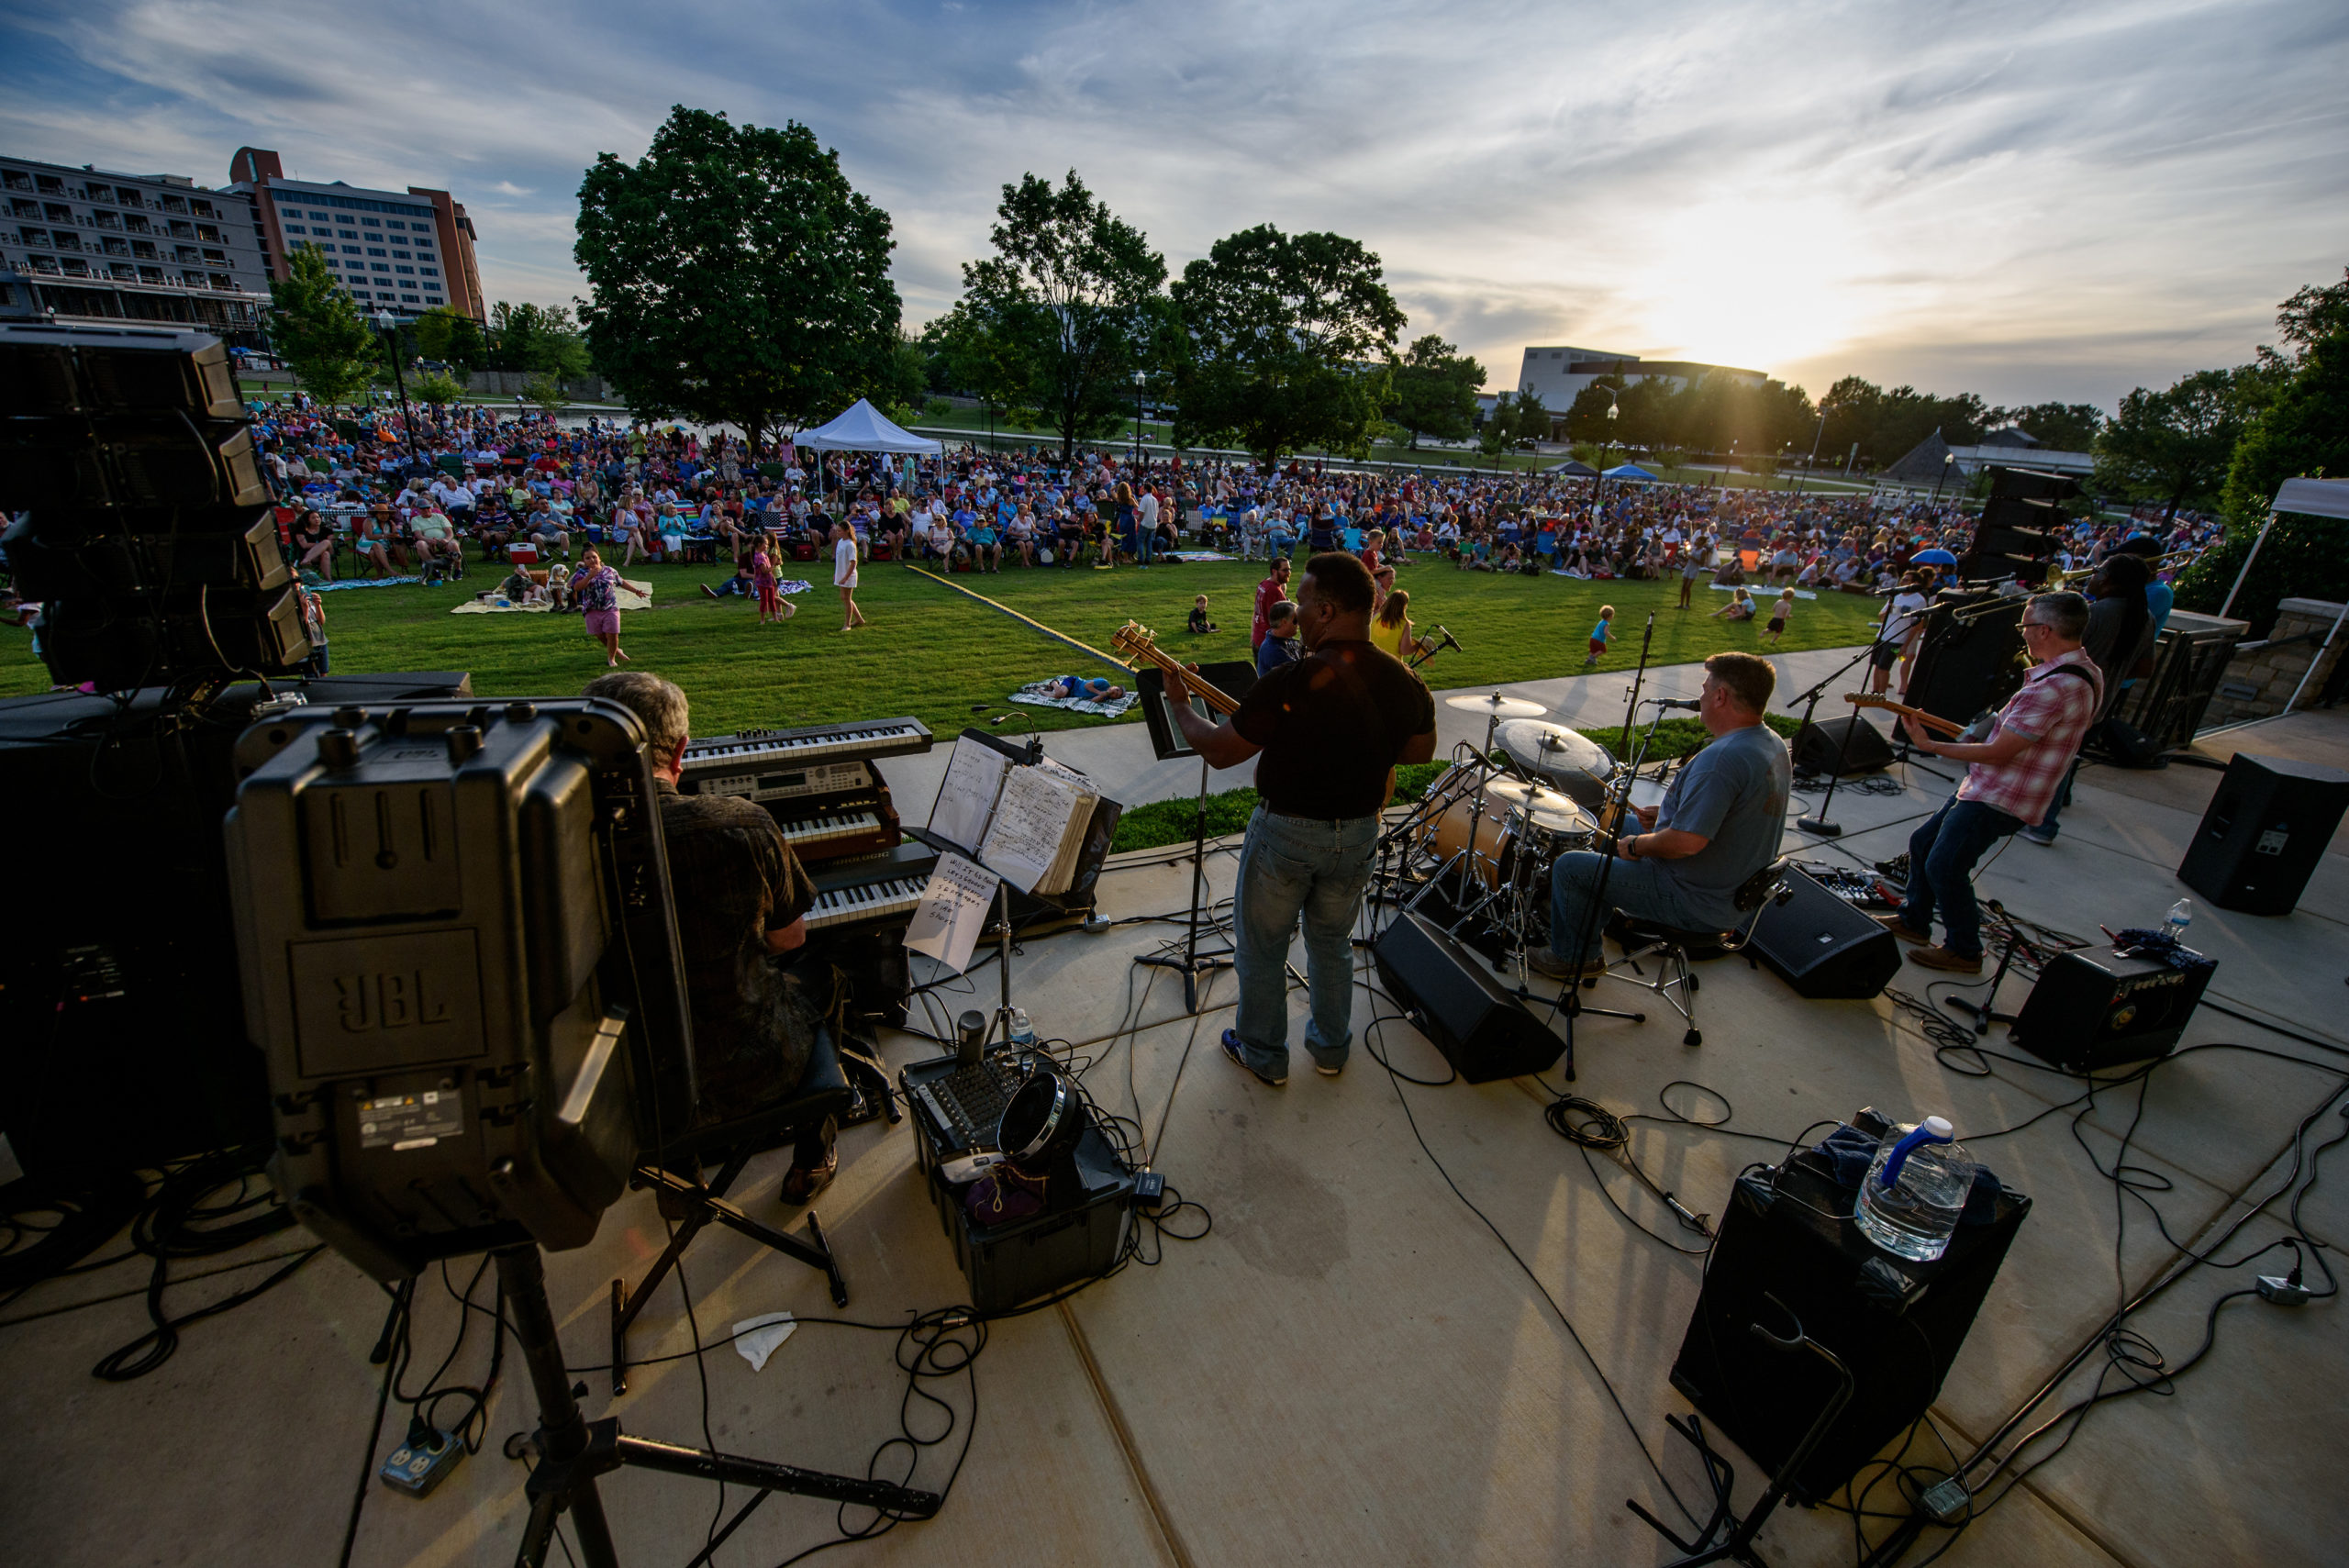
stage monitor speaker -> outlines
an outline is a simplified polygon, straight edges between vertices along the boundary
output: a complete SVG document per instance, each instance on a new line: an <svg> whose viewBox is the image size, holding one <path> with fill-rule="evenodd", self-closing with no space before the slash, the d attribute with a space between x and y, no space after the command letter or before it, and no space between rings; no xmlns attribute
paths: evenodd
<svg viewBox="0 0 2349 1568"><path fill-rule="evenodd" d="M2349 805L2349 773L2318 763L2238 753L2231 760L2176 874L2220 908L2259 915L2289 914L2323 856Z"/></svg>
<svg viewBox="0 0 2349 1568"><path fill-rule="evenodd" d="M2153 958L2130 956L2107 949L2066 951L2050 958L2010 1029L2010 1039L2043 1060L2075 1073L2165 1056L2176 1047L2216 967L2208 960L2184 970Z"/></svg>
<svg viewBox="0 0 2349 1568"><path fill-rule="evenodd" d="M2001 705L2020 685L2025 664L2020 622L2026 599L2021 596L2002 597L1990 592L1944 592L1928 615L1908 684L1905 703L1962 725Z"/></svg>
<svg viewBox="0 0 2349 1568"><path fill-rule="evenodd" d="M1865 999L1877 995L1900 967L1901 956L1891 931L1796 867L1786 879L1791 896L1765 909L1748 949L1806 999Z"/></svg>
<svg viewBox="0 0 2349 1568"><path fill-rule="evenodd" d="M1791 745L1792 764L1797 773L1824 776L1833 773L1847 775L1878 771L1889 765L1894 756L1891 747L1879 732L1856 713L1846 717L1806 724L1799 728Z"/></svg>
<svg viewBox="0 0 2349 1568"><path fill-rule="evenodd" d="M1845 1362L1856 1381L1854 1396L1798 1471L1787 1478L1793 1499L1811 1506L1825 1500L1920 1418L1937 1396L2031 1205L2029 1198L2003 1189L1984 1223L1959 1225L1941 1259L1926 1263L1895 1258L1869 1242L1851 1217L1854 1195L1835 1184L1821 1157L1807 1150L1778 1168L1739 1177L1720 1220L1697 1305L1671 1373L1671 1382L1704 1416L1760 1464L1774 1471L1785 1463L1838 1385L1832 1372L1814 1355L1779 1353L1754 1340L1753 1324L1784 1340L1801 1330ZM1865 1110L1853 1118L1860 1129L1882 1136L1883 1119Z"/></svg>
<svg viewBox="0 0 2349 1568"><path fill-rule="evenodd" d="M1374 946L1375 960L1385 990L1404 1006L1414 1025L1436 1045L1465 1082L1474 1084L1545 1071L1564 1053L1564 1040L1530 1012L1483 960L1419 914L1408 910L1399 913Z"/></svg>

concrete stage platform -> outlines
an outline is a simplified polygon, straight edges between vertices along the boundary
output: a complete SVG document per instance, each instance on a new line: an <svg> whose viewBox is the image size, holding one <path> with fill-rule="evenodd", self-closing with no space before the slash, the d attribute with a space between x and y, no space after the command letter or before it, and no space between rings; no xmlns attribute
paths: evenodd
<svg viewBox="0 0 2349 1568"><path fill-rule="evenodd" d="M1697 1507L1702 1477L1664 1418L1688 1409L1666 1376L1698 1293L1702 1259L1641 1233L1615 1206L1680 1248L1696 1242L1625 1171L1552 1134L1540 1113L1557 1080L1410 1087L1358 1046L1342 1077L1317 1077L1300 1050L1287 1087L1268 1090L1219 1057L1234 985L1217 975L1201 1018L1182 1016L1179 981L1130 962L1165 943L1188 896L1188 865L1157 851L1119 863L1102 884L1114 931L1031 941L1014 962L1014 998L1085 1058L1097 1101L1141 1122L1157 1169L1213 1212L1213 1231L1050 1308L992 1324L974 1377L924 1385L955 1407L957 1427L915 1469L932 1486L962 1462L943 1514L822 1561L953 1564L1656 1564L1676 1554L1622 1507L1627 1496L1675 1519L1664 1481ZM2187 1039L2259 1048L2195 1051L2118 1089L2009 1060L1979 1077L1950 1071L1891 1001L1812 1003L1734 958L1701 966L1702 1048L1683 1048L1676 1021L1582 1023L1576 1092L1628 1115L1642 1168L1697 1209L1718 1214L1737 1172L1809 1124L1872 1105L1904 1118L1939 1110L2032 1209L1909 1459L1928 1466L1980 1440L2184 1247L2204 1248L2292 1173L2296 1128L2311 1118L2308 1147L2337 1134L2348 1060L2204 1008ZM94 1380L92 1364L146 1329L143 1261L44 1284L0 1310L0 1505L10 1560L50 1566L334 1562L375 1401L383 1291L329 1253L257 1302L192 1328L161 1372L124 1386ZM2066 1449L1949 1545L1950 1564L2156 1567L2338 1562L2349 1508L2340 1480L2349 1365L2338 1302L2286 1310L2251 1297L2224 1307L2210 1357L2175 1388L2099 1408ZM818 1274L717 1229L703 1235L685 1268L703 1338L775 1309L893 1326L966 1294L899 1129L873 1122L843 1135L841 1177L818 1205L853 1294L835 1315ZM2054 849L2011 843L1983 871L1981 887L2025 917L2072 932L2155 923L2181 890L2171 874L2218 773L2172 768L2159 801L2092 770ZM725 1450L857 1474L900 1419L895 1335L807 1322L756 1373L729 1346L706 1355L707 1432ZM2211 998L2328 1040L2349 1043L2349 860L2334 853L2291 917L2258 919L2199 906L2192 937L2219 961ZM533 1415L518 1363L509 1356L481 1451L422 1502L371 1489L352 1562L417 1568L510 1562L524 1513L524 1468L497 1451ZM573 1366L603 1364L609 1281L640 1273L663 1239L650 1196L632 1194L588 1246L547 1259L551 1293ZM603 1484L625 1562L681 1564L699 1551L718 1498L701 1484L630 1473ZM642 1364L624 1398L584 1369L589 1417L618 1413L635 1434L700 1445L706 1397L692 1358ZM1817 861L1886 859L1949 786L1912 768L1897 796L1838 792L1838 843L1788 849ZM2194 1353L2213 1301L2289 1262L2276 1251L2248 1269L2194 1272L2133 1321L2172 1365ZM831 1506L774 1497L717 1558L764 1568L833 1534ZM1772 1564L1831 1565L1854 1560L1851 1518L1827 1509L1779 1511L1759 1539ZM304 1240L291 1233L185 1270L166 1305L183 1313L243 1284ZM416 1388L447 1348L460 1312L435 1273L419 1294ZM2349 719L2321 714L2225 738L2251 751L2338 745ZM690 1352L694 1339L672 1285L634 1336L640 1359ZM2334 1168L2300 1211L2315 1235L2349 1242L2349 1173ZM1441 1079L1443 1062L1406 1024L1386 1021L1369 1037L1403 1073ZM1620 717L1620 677L1557 684L1559 700ZM930 992L937 1019L996 995L985 969ZM744 1204L776 1221L780 1152L754 1164ZM2286 1233L2277 1205L2221 1248L2228 1262ZM477 1326L453 1375L478 1380L489 1348ZM1229 895L1234 859L1224 844L1208 860L1213 895ZM1730 1116L1728 1134L1664 1120L1665 1104L1694 1117ZM884 1047L901 1064L937 1048L898 1032ZM1733 1448L1742 1505L1765 1478ZM2125 1139L2134 1194L2107 1179ZM2107 1361L2098 1350L2065 1392L2083 1393ZM1922 997L1931 975L1909 965L1894 984ZM1356 1029L1389 1009L1362 987ZM918 1401L910 1418L926 1437L943 1423ZM1909 1562L1948 1541L1930 1529Z"/></svg>

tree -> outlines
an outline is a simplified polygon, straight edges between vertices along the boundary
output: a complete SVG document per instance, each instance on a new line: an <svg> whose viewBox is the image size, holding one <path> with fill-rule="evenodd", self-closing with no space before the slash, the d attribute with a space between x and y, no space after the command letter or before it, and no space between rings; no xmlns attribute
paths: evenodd
<svg viewBox="0 0 2349 1568"><path fill-rule="evenodd" d="M1004 187L990 237L995 254L964 265L965 297L958 306L1011 347L1029 381L1019 395L1038 406L1060 436L1064 459L1083 438L1115 423L1128 408L1133 371L1143 366L1151 336L1152 312L1168 274L1163 257L1150 249L1142 232L1115 217L1071 169L1060 188L1030 172Z"/></svg>
<svg viewBox="0 0 2349 1568"><path fill-rule="evenodd" d="M440 373L431 373L417 377L410 385L410 390L416 399L434 406L443 406L459 402L463 395L463 384L452 375Z"/></svg>
<svg viewBox="0 0 2349 1568"><path fill-rule="evenodd" d="M1547 442L1553 435L1553 417L1537 394L1529 392L1519 396L1513 415L1512 428L1517 439L1521 441Z"/></svg>
<svg viewBox="0 0 2349 1568"><path fill-rule="evenodd" d="M1992 418L1992 411L1980 396L1970 393L1946 396L1922 393L1906 384L1887 391L1854 375L1837 380L1818 406L1827 418L1819 440L1822 452L1842 452L1856 442L1862 458L1882 465L1898 460L1938 428L1951 445L1976 445ZM1773 446L1790 439L1785 432L1776 432Z"/></svg>
<svg viewBox="0 0 2349 1568"><path fill-rule="evenodd" d="M542 307L529 303L516 306L501 301L491 307L489 362L492 369L574 381L586 375L592 367L590 354L567 306Z"/></svg>
<svg viewBox="0 0 2349 1568"><path fill-rule="evenodd" d="M380 346L351 295L333 275L321 252L307 246L294 247L288 259L289 277L272 281L272 340L276 352L292 370L300 384L324 404L342 404L367 386L379 367Z"/></svg>
<svg viewBox="0 0 2349 1568"><path fill-rule="evenodd" d="M2046 447L2060 451L2089 451L2106 417L2094 404L2067 405L2051 402L2009 410L1993 410Z"/></svg>
<svg viewBox="0 0 2349 1568"><path fill-rule="evenodd" d="M559 379L550 373L532 373L525 383L520 395L526 401L548 413L558 412L567 402Z"/></svg>
<svg viewBox="0 0 2349 1568"><path fill-rule="evenodd" d="M1171 293L1182 317L1186 353L1174 377L1178 409L1174 439L1183 445L1207 444L1211 436L1229 435L1267 463L1310 445L1356 457L1366 453L1374 424L1393 395L1386 362L1407 317L1383 283L1380 261L1354 239L1330 233L1285 234L1266 224L1216 240L1208 256L1190 262Z"/></svg>
<svg viewBox="0 0 2349 1568"><path fill-rule="evenodd" d="M900 328L886 362L880 386L880 406L889 417L903 425L918 417L924 403L930 373L930 357L920 342Z"/></svg>
<svg viewBox="0 0 2349 1568"><path fill-rule="evenodd" d="M413 326L421 357L444 362L462 373L488 366L489 360L488 343L478 322L452 306L436 306L416 318Z"/></svg>
<svg viewBox="0 0 2349 1568"><path fill-rule="evenodd" d="M1422 435L1443 440L1462 440L1473 434L1476 411L1476 395L1486 378L1484 369L1474 358L1458 354L1456 346L1431 333L1414 341L1405 354L1391 365L1397 399L1387 417L1409 435L1409 446L1415 450Z"/></svg>
<svg viewBox="0 0 2349 1568"><path fill-rule="evenodd" d="M2288 361L2289 379L2251 420L2231 455L2221 504L2226 530L2220 545L2199 558L2178 583L2178 602L2186 607L2214 611L2226 597L2284 480L2291 477L2349 474L2349 283L2326 289L2304 288L2287 300L2279 311L2278 330L2295 352ZM2349 590L2349 561L2340 550L2338 522L2278 513L2254 574L2247 579L2230 613L2250 620L2256 637L2268 634L2279 598L2292 595L2340 600Z"/></svg>
<svg viewBox="0 0 2349 1568"><path fill-rule="evenodd" d="M575 256L595 294L579 306L594 363L640 415L733 422L755 439L774 421L831 415L859 395L883 388L897 339L901 304L886 272L893 242L889 217L848 185L835 151L823 150L807 127L734 127L724 116L676 106L635 166L602 153L583 179Z"/></svg>
<svg viewBox="0 0 2349 1568"><path fill-rule="evenodd" d="M2163 502L2169 517L2188 503L2205 504L2215 499L2249 416L2269 393L2272 376L2259 365L2192 373L2159 393L2139 386L2121 399L2115 417L2103 428L2095 440L2096 483L2105 491Z"/></svg>
<svg viewBox="0 0 2349 1568"><path fill-rule="evenodd" d="M940 367L947 389L979 398L988 419L1020 397L1037 378L1027 356L1027 344L1010 333L1000 331L966 299L926 327L923 340L931 362Z"/></svg>

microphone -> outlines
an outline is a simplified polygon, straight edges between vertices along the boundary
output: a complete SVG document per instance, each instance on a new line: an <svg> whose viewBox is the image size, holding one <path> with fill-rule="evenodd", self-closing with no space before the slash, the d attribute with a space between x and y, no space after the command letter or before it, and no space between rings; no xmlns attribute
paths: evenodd
<svg viewBox="0 0 2349 1568"><path fill-rule="evenodd" d="M1438 630L1444 645L1453 651L1464 652L1464 649L1447 629L1439 626Z"/></svg>
<svg viewBox="0 0 2349 1568"><path fill-rule="evenodd" d="M1670 699L1649 699L1652 705L1663 709L1683 709L1692 711L1701 711L1701 702L1694 700Z"/></svg>

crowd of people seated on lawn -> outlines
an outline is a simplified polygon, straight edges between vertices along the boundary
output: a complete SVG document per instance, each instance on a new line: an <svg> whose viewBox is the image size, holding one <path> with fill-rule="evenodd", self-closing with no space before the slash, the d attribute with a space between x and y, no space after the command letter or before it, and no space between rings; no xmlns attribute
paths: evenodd
<svg viewBox="0 0 2349 1568"><path fill-rule="evenodd" d="M846 521L863 561L907 561L948 572L1169 566L1185 555L1296 556L1344 548L1372 565L1431 564L1475 572L1555 573L1595 581L1708 578L1720 585L1879 593L1897 582L1920 550L1965 550L1973 521L1954 502L1447 471L1353 471L1302 458L1276 464L1083 450L1067 462L1052 447L984 452L966 445L925 458L813 452L779 439L753 452L739 436L597 417L563 425L548 415L462 406L416 412L412 440L395 414L317 407L301 399L256 406L257 437L281 496L289 558L312 579L419 574L433 582L463 574L467 554L497 564L563 562L592 542L618 567L682 560L740 568L763 547L782 572L825 556L830 522ZM2081 520L2064 539L2063 565L2091 565L2129 532L2155 532L2165 552L2192 552L2216 537L2213 520L2184 515L2117 523Z"/></svg>

